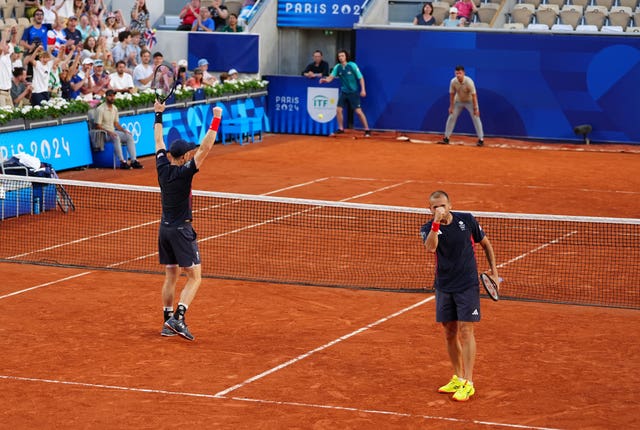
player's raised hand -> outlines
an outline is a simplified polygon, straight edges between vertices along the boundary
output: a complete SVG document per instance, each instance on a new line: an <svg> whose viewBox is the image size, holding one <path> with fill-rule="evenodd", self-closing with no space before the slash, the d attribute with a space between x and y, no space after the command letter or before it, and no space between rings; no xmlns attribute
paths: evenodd
<svg viewBox="0 0 640 430"><path fill-rule="evenodd" d="M444 218L445 214L445 208L443 207L436 207L434 213L434 217L433 222L440 223L443 218Z"/></svg>
<svg viewBox="0 0 640 430"><path fill-rule="evenodd" d="M213 113L214 117L219 118L223 117L222 116L222 108L221 108L217 106L213 108Z"/></svg>

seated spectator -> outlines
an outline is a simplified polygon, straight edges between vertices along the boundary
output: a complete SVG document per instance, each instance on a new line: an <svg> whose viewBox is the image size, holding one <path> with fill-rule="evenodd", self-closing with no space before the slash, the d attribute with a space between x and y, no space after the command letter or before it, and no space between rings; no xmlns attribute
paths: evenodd
<svg viewBox="0 0 640 430"><path fill-rule="evenodd" d="M456 7L451 7L449 11L449 16L443 20L442 26L447 27L456 27L464 25L461 21L457 16L458 12Z"/></svg>
<svg viewBox="0 0 640 430"><path fill-rule="evenodd" d="M127 93L134 93L136 92L133 81L132 75L126 72L126 66L125 62L121 60L116 63L116 71L109 76L110 80L110 84L109 88L116 92Z"/></svg>
<svg viewBox="0 0 640 430"><path fill-rule="evenodd" d="M47 35L47 45L50 51L56 57L61 49L65 52L67 43L65 32L65 23L66 19L62 17L58 17L55 21L52 27L48 30Z"/></svg>
<svg viewBox="0 0 640 430"><path fill-rule="evenodd" d="M237 70L233 68L228 71L228 80L237 80L239 76L239 74Z"/></svg>
<svg viewBox="0 0 640 430"><path fill-rule="evenodd" d="M92 76L93 82L93 89L92 87L93 96L102 98L106 95L106 91L109 89L110 79L110 75L105 70L103 60L97 59L94 63Z"/></svg>
<svg viewBox="0 0 640 430"><path fill-rule="evenodd" d="M13 76L11 88L11 97L13 102L13 106L18 107L29 105L29 100L32 89L31 83L27 82L27 71L22 67L13 68Z"/></svg>
<svg viewBox="0 0 640 430"><path fill-rule="evenodd" d="M203 85L203 71L198 68L193 71L193 76L188 79L186 83L186 86L196 89L201 88Z"/></svg>
<svg viewBox="0 0 640 430"><path fill-rule="evenodd" d="M95 60L99 58L98 54L96 50L97 46L97 40L93 36L89 36L83 43L83 49L81 55L83 60L86 58L91 58Z"/></svg>
<svg viewBox="0 0 640 430"><path fill-rule="evenodd" d="M203 58L198 61L198 67L203 73L203 83L206 85L212 86L216 84L217 79L215 76L208 72L208 64L209 66L208 60L207 60Z"/></svg>
<svg viewBox="0 0 640 430"><path fill-rule="evenodd" d="M473 0L460 0L453 5L458 11L458 17L461 21L463 25L468 25L472 22L473 14L478 10Z"/></svg>
<svg viewBox="0 0 640 430"><path fill-rule="evenodd" d="M106 38L106 46L109 51L113 48L118 41L118 32L116 26L115 14L109 13L105 19L105 24L102 29L101 35Z"/></svg>
<svg viewBox="0 0 640 430"><path fill-rule="evenodd" d="M212 4L209 8L210 15L213 20L215 24L215 30L219 30L226 25L226 21L229 14L227 6L223 5L221 0L213 0Z"/></svg>
<svg viewBox="0 0 640 430"><path fill-rule="evenodd" d="M198 18L194 22L192 27L192 31L200 31L211 32L215 31L215 21L211 18L209 9L205 7L201 7Z"/></svg>
<svg viewBox="0 0 640 430"><path fill-rule="evenodd" d="M97 40L97 44L95 50L98 58L102 59L104 63L105 68L107 71L111 71L115 69L115 64L111 52L107 47L107 38L104 36L100 36Z"/></svg>
<svg viewBox="0 0 640 430"><path fill-rule="evenodd" d="M221 84L229 80L229 74L226 72L221 72L220 75L219 79Z"/></svg>
<svg viewBox="0 0 640 430"><path fill-rule="evenodd" d="M223 27L220 31L225 32L243 32L244 30L242 26L238 25L238 18L236 14L232 13L230 15L229 13L228 23L227 25Z"/></svg>
<svg viewBox="0 0 640 430"><path fill-rule="evenodd" d="M70 16L67 20L66 28L63 30L65 37L67 41L67 48L72 47L75 49L76 46L82 46L82 36L81 32L77 28L78 19L74 16Z"/></svg>
<svg viewBox="0 0 640 430"><path fill-rule="evenodd" d="M329 75L329 66L327 62L323 58L323 54L321 50L316 50L313 54L313 62L307 65L305 69L303 70L302 75L311 78L321 78Z"/></svg>
<svg viewBox="0 0 640 430"><path fill-rule="evenodd" d="M413 21L413 25L420 25L427 26L436 25L436 21L433 15L433 4L430 2L426 2L423 6L420 14L416 15Z"/></svg>
<svg viewBox="0 0 640 430"><path fill-rule="evenodd" d="M191 31L194 23L197 19L200 12L201 0L190 0L182 9L178 17L182 20L180 26L176 29L179 31Z"/></svg>
<svg viewBox="0 0 640 430"><path fill-rule="evenodd" d="M118 110L114 103L116 92L111 89L106 91L105 101L96 110L96 114L95 128L106 131L113 143L114 151L120 162L120 169L129 169L133 168L138 169L144 167L137 161L135 143L131 133L122 127L119 121L119 115ZM130 162L124 159L122 148L123 141L126 145L130 158Z"/></svg>
<svg viewBox="0 0 640 430"><path fill-rule="evenodd" d="M137 65L137 53L136 46L131 45L132 38L130 32L125 30L118 34L119 43L112 49L113 60L117 63L120 61L124 61L128 69L133 70Z"/></svg>
<svg viewBox="0 0 640 430"><path fill-rule="evenodd" d="M26 52L30 53L35 51L38 47L42 45L45 51L47 48L47 34L49 27L43 24L44 14L41 8L35 11L33 19L33 24L24 30L20 45Z"/></svg>
<svg viewBox="0 0 640 430"><path fill-rule="evenodd" d="M133 76L134 84L137 90L140 91L150 88L151 82L153 78L154 68L151 64L151 51L144 49L141 53L141 63L136 66L133 72Z"/></svg>

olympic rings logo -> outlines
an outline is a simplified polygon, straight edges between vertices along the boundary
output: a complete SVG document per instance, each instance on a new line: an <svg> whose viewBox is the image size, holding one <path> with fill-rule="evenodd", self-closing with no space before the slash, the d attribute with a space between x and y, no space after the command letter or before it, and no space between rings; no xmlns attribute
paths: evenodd
<svg viewBox="0 0 640 430"><path fill-rule="evenodd" d="M134 121L136 122L130 122L124 123L122 124L123 128L131 133L134 143L137 144L140 138L141 134L141 125L139 121Z"/></svg>

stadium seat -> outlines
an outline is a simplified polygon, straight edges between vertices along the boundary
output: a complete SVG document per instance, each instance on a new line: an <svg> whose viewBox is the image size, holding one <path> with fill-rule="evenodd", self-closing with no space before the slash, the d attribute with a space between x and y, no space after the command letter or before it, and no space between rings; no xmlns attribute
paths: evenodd
<svg viewBox="0 0 640 430"><path fill-rule="evenodd" d="M477 10L477 14L481 23L491 24L493 19L496 15L499 9L500 9L500 5L496 3L483 3Z"/></svg>
<svg viewBox="0 0 640 430"><path fill-rule="evenodd" d="M640 27L627 27L626 32L629 33L640 33Z"/></svg>
<svg viewBox="0 0 640 430"><path fill-rule="evenodd" d="M229 14L233 13L237 15L239 15L242 8L242 5L243 1L241 0L226 0L224 3L228 10Z"/></svg>
<svg viewBox="0 0 640 430"><path fill-rule="evenodd" d="M613 6L609 12L609 24L615 26L621 26L625 31L628 26L632 17L632 10L630 7L620 6Z"/></svg>
<svg viewBox="0 0 640 430"><path fill-rule="evenodd" d="M250 135L250 142L254 144L255 136L257 133L259 137L258 141L262 141L262 118L258 118L257 116L248 116L246 105L244 100L236 100L235 102L231 102L231 113L233 118L239 118L246 119L249 124L249 130L248 139Z"/></svg>
<svg viewBox="0 0 640 430"><path fill-rule="evenodd" d="M638 0L618 0L618 6L627 7L631 8L632 11L635 10L638 5Z"/></svg>
<svg viewBox="0 0 640 430"><path fill-rule="evenodd" d="M583 7L575 5L565 5L560 12L561 23L570 25L574 30L577 25L581 23L583 16Z"/></svg>
<svg viewBox="0 0 640 430"><path fill-rule="evenodd" d="M246 99L245 104L247 111L250 117L252 112L254 116L260 118L262 122L262 127L265 132L270 133L270 124L264 108L263 106L255 106L254 99L250 97Z"/></svg>
<svg viewBox="0 0 640 430"><path fill-rule="evenodd" d="M94 108L88 111L87 116L87 120L89 127L89 135L92 151L93 165L96 167L107 167L112 166L115 170L119 164L119 161L114 150L113 141L109 138L108 133L104 130L95 128L96 113L96 109ZM123 158L128 159L127 145L122 145Z"/></svg>
<svg viewBox="0 0 640 430"><path fill-rule="evenodd" d="M435 21L439 26L448 15L450 7L449 3L445 1L434 1L433 4L433 17L437 20Z"/></svg>
<svg viewBox="0 0 640 430"><path fill-rule="evenodd" d="M598 27L594 25L585 24L583 25L579 25L576 27L576 31L579 32L598 32Z"/></svg>
<svg viewBox="0 0 640 430"><path fill-rule="evenodd" d="M549 28L558 22L559 9L558 5L554 4L541 4L536 12L536 23L543 24L547 25Z"/></svg>
<svg viewBox="0 0 640 430"><path fill-rule="evenodd" d="M538 31L549 31L550 29L548 25L539 23L532 23L527 26L528 31L529 30Z"/></svg>
<svg viewBox="0 0 640 430"><path fill-rule="evenodd" d="M216 106L221 108L223 112L221 123L219 130L221 141L224 144L232 143L234 140L242 146L245 142L245 138L250 137L250 126L249 121L245 118L232 118L223 102L217 102Z"/></svg>
<svg viewBox="0 0 640 430"><path fill-rule="evenodd" d="M545 4L552 4L558 6L559 11L564 5L568 3L568 1L564 0L546 0Z"/></svg>
<svg viewBox="0 0 640 430"><path fill-rule="evenodd" d="M530 4L534 6L534 9L537 9L540 5L542 2L542 0L522 0L522 4Z"/></svg>
<svg viewBox="0 0 640 430"><path fill-rule="evenodd" d="M605 25L607 26L603 26L600 31L602 32L613 33L620 33L624 32L624 29L620 26L619 26Z"/></svg>
<svg viewBox="0 0 640 430"><path fill-rule="evenodd" d="M573 5L582 6L583 8L583 9L590 5L591 4L591 0L571 0L571 4Z"/></svg>
<svg viewBox="0 0 640 430"><path fill-rule="evenodd" d="M560 32L572 32L574 31L574 27L572 25L566 24L555 24L551 27L551 31Z"/></svg>
<svg viewBox="0 0 640 430"><path fill-rule="evenodd" d="M525 26L521 23L517 23L515 22L513 23L506 23L503 25L503 29L510 30L524 30Z"/></svg>
<svg viewBox="0 0 640 430"><path fill-rule="evenodd" d="M603 6L608 10L610 10L613 5L615 0L594 0L594 5Z"/></svg>
<svg viewBox="0 0 640 430"><path fill-rule="evenodd" d="M639 8L635 10L633 14L634 26L636 27L640 27L640 6Z"/></svg>
<svg viewBox="0 0 640 430"><path fill-rule="evenodd" d="M585 24L590 25L595 25L599 30L604 24L608 15L608 10L603 6L588 6L584 15L585 21L584 19Z"/></svg>
<svg viewBox="0 0 640 430"><path fill-rule="evenodd" d="M514 5L514 6L510 14L512 19L512 22L516 23L520 23L526 26L530 24L535 11L534 5L523 3Z"/></svg>

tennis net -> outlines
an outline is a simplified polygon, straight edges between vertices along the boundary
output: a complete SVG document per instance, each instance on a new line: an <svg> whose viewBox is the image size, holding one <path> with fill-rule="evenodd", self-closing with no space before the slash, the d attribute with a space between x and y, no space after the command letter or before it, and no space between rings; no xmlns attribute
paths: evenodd
<svg viewBox="0 0 640 430"><path fill-rule="evenodd" d="M194 226L197 232L202 259L203 276L208 277L309 285L400 291L430 291L433 283L435 258L424 249L419 233L419 227L430 218L427 209L193 191ZM11 205L10 194L22 189L33 190L27 199L41 196L44 205L37 215L28 210L20 216L5 217L1 224L0 261L154 273L163 273L157 254L157 233L160 215L159 188L0 175L0 205ZM474 212L494 246L501 276L505 279L501 292L503 298L640 309L640 219L625 219ZM64 186L76 210L61 211L48 190L55 185ZM480 271L488 268L483 253L477 250Z"/></svg>

